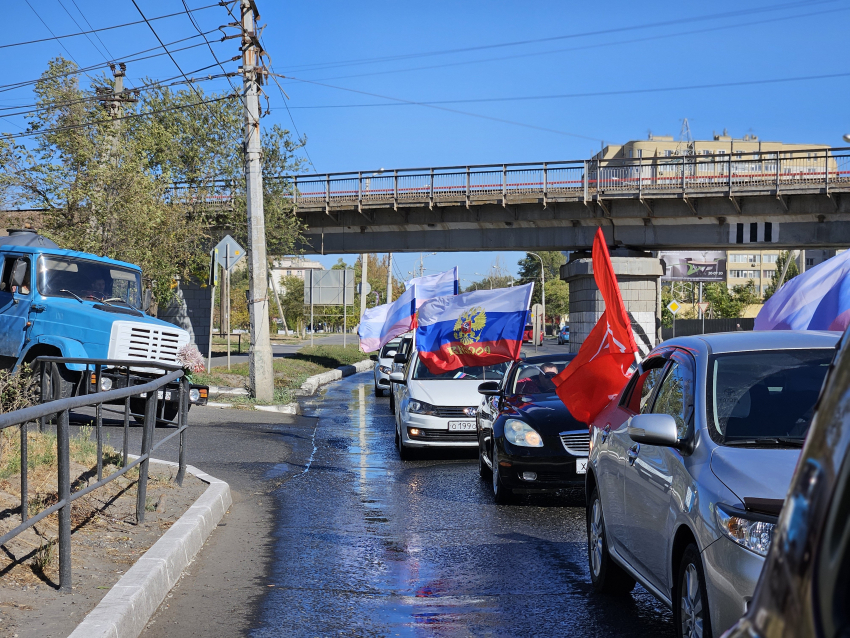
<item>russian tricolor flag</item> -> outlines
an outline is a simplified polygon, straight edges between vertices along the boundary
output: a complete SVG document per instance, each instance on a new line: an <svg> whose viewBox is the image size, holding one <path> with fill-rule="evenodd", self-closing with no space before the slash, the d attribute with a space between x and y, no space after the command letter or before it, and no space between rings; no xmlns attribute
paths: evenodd
<svg viewBox="0 0 850 638"><path fill-rule="evenodd" d="M490 365L501 362L519 359L524 329L529 315L529 308L533 287L532 283L521 286L494 290L479 290L455 296L435 298L425 302L419 309L416 336L416 344L420 359L432 373L437 374L464 366Z"/></svg>
<svg viewBox="0 0 850 638"><path fill-rule="evenodd" d="M390 308L390 304L385 304L369 309L368 308L361 319L358 329L358 334L360 341L360 350L365 353L377 350L380 346L381 335L388 312Z"/></svg>
<svg viewBox="0 0 850 638"><path fill-rule="evenodd" d="M426 300L437 297L457 295L459 291L459 278L458 267L452 269L441 273L416 278L412 279L405 284L407 289L414 287L416 288L416 308L420 307Z"/></svg>

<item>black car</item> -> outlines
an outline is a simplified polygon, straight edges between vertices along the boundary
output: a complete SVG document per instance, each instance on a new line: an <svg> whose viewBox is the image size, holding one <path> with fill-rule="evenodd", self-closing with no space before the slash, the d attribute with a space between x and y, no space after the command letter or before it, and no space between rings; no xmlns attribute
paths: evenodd
<svg viewBox="0 0 850 638"><path fill-rule="evenodd" d="M744 617L724 634L724 638L850 637L850 454L850 353L847 346L848 336L846 331L838 345L839 351L825 381L803 452L798 462L788 495L785 501L754 596Z"/></svg>
<svg viewBox="0 0 850 638"><path fill-rule="evenodd" d="M588 425L573 418L558 396L552 378L565 368L575 354L535 356L515 362L501 380L482 383L478 389L485 398L476 416L479 447L479 470L483 479L492 480L495 501L503 504L512 500L515 490L532 491L551 491L567 487L584 486L589 444Z"/></svg>

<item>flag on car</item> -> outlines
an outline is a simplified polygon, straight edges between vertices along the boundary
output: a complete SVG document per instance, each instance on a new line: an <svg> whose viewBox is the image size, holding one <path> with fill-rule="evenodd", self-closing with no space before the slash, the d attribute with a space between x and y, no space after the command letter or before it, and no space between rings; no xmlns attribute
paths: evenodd
<svg viewBox="0 0 850 638"><path fill-rule="evenodd" d="M361 319L358 329L358 334L360 341L360 349L363 353L376 351L380 346L381 334L391 304L384 304L374 308L368 309L366 311Z"/></svg>
<svg viewBox="0 0 850 638"><path fill-rule="evenodd" d="M523 333L528 316L533 283L511 288L474 291L455 296L447 296L430 299L419 308L417 326L415 337L420 359L432 373L437 374L464 366L479 366L519 359Z"/></svg>
<svg viewBox="0 0 850 638"><path fill-rule="evenodd" d="M850 323L850 251L845 251L799 275L787 282L767 300L755 319L754 330L825 330L844 331Z"/></svg>
<svg viewBox="0 0 850 638"><path fill-rule="evenodd" d="M388 308L385 320L380 333L379 347L382 347L394 338L411 330L414 326L414 320L416 312L416 287L414 286L409 288L396 299Z"/></svg>
<svg viewBox="0 0 850 638"><path fill-rule="evenodd" d="M601 228L599 228L594 239L592 258L594 278L605 302L605 310L599 320L583 343L577 355L562 372L553 378L557 394L575 418L589 424L596 416L620 391L630 376L628 371L638 351Z"/></svg>
<svg viewBox="0 0 850 638"><path fill-rule="evenodd" d="M406 288L416 287L416 308L420 307L426 300L436 297L449 296L458 294L458 268L456 267L445 272L412 279L406 283Z"/></svg>

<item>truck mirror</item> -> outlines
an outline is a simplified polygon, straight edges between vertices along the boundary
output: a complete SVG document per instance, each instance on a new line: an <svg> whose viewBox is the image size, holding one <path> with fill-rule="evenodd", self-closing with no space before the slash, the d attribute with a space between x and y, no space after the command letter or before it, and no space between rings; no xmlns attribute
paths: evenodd
<svg viewBox="0 0 850 638"><path fill-rule="evenodd" d="M143 305L142 310L147 312L151 305L152 297L152 289L145 289L143 297Z"/></svg>
<svg viewBox="0 0 850 638"><path fill-rule="evenodd" d="M28 264L26 260L22 259L17 259L14 264L10 282L10 287L20 287L26 283L25 278L27 271Z"/></svg>

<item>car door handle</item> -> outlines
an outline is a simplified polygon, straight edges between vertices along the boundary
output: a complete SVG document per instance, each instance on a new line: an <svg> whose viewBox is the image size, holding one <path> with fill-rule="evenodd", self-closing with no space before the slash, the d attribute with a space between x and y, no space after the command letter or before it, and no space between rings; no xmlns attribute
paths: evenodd
<svg viewBox="0 0 850 638"><path fill-rule="evenodd" d="M632 467L639 456L640 448L640 443L636 443L628 449L627 454L629 463Z"/></svg>
<svg viewBox="0 0 850 638"><path fill-rule="evenodd" d="M603 444L607 442L607 440L610 434L610 424L607 424L603 429L600 436L601 440Z"/></svg>

